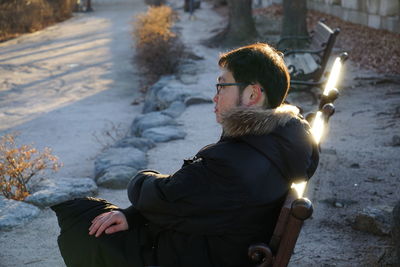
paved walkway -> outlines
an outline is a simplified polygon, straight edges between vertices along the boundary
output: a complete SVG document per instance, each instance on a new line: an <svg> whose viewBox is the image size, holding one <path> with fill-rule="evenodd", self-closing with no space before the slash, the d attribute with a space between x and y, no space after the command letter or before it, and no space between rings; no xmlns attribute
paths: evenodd
<svg viewBox="0 0 400 267"><path fill-rule="evenodd" d="M103 129L111 122L122 128L127 128L135 116L140 113L142 107L130 105L138 95L137 74L131 63L133 54L131 32L133 15L146 9L143 1L119 2L115 5L94 5L95 13L78 13L71 19L38 32L20 37L0 44L0 134L17 131L21 134L18 139L21 143L32 144L39 148L49 146L65 165L55 176L76 178L93 176L93 159L102 147L94 138L93 134L100 136ZM58 250L56 239L59 229L53 212L46 208L33 222L8 232L0 232L0 266L64 266Z"/></svg>
<svg viewBox="0 0 400 267"><path fill-rule="evenodd" d="M38 147L50 146L63 161L66 167L57 175L75 177L90 176L92 169L80 168L82 161L94 156L100 146L93 138L93 132L101 132L107 121L113 121L114 124L129 123L139 111L139 107L129 105L138 94L137 76L131 62L133 53L131 33L132 29L131 21L134 14L146 9L141 0L135 2L109 6L95 6L96 10L92 13L77 13L74 18L36 33L31 34L0 44L0 133L17 131L21 133L20 142L35 143ZM74 170L70 172L72 165ZM70 144L72 139L74 145Z"/></svg>

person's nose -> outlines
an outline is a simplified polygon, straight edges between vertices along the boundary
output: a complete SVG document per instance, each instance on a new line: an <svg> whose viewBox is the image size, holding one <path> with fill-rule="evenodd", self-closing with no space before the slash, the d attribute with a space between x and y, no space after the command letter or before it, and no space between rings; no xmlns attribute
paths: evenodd
<svg viewBox="0 0 400 267"><path fill-rule="evenodd" d="M214 98L213 99L213 100L216 104L218 101L218 94L215 94Z"/></svg>

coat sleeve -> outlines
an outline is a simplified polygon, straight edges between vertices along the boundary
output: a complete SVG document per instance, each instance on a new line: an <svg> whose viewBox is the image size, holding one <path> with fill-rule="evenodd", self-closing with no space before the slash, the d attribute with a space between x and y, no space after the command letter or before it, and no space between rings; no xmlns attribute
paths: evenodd
<svg viewBox="0 0 400 267"><path fill-rule="evenodd" d="M185 166L172 175L165 175L152 171L142 171L132 180L128 186L128 195L133 207L144 215L149 213L170 216L186 216L193 212L192 207L198 206L201 201L202 192L206 191L208 186L206 171L201 161Z"/></svg>
<svg viewBox="0 0 400 267"><path fill-rule="evenodd" d="M129 227L140 225L147 223L147 219L133 206L131 204L131 206L125 209L117 209L120 211L124 214L127 220Z"/></svg>

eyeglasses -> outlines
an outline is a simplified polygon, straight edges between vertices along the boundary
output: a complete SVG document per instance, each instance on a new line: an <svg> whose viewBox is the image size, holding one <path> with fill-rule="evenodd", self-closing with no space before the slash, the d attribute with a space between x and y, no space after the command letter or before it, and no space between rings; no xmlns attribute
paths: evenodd
<svg viewBox="0 0 400 267"><path fill-rule="evenodd" d="M249 84L243 83L217 83L216 86L217 94L219 94L221 89L226 86L246 86Z"/></svg>
<svg viewBox="0 0 400 267"><path fill-rule="evenodd" d="M248 83L217 83L216 86L217 94L219 94L221 89L225 86L246 86L250 84ZM266 91L262 88L260 88L261 92L262 92ZM252 84L254 83L249 83Z"/></svg>

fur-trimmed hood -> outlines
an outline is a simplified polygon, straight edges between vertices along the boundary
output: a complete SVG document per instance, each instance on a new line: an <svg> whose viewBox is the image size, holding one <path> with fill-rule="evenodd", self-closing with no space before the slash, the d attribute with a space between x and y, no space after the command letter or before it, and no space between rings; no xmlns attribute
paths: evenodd
<svg viewBox="0 0 400 267"><path fill-rule="evenodd" d="M235 108L224 114L222 118L223 135L227 137L236 137L248 135L263 135L271 133L279 126L284 127L290 120L300 120L298 108L292 105L283 105L275 109L267 109L255 108L239 107Z"/></svg>
<svg viewBox="0 0 400 267"><path fill-rule="evenodd" d="M222 139L240 139L258 151L274 163L286 179L291 180L299 178L310 178L315 171L318 163L318 151L311 134L308 122L301 116L297 107L290 105L283 105L275 109L246 108L240 107L234 109L224 114L222 123L223 129L223 134Z"/></svg>

